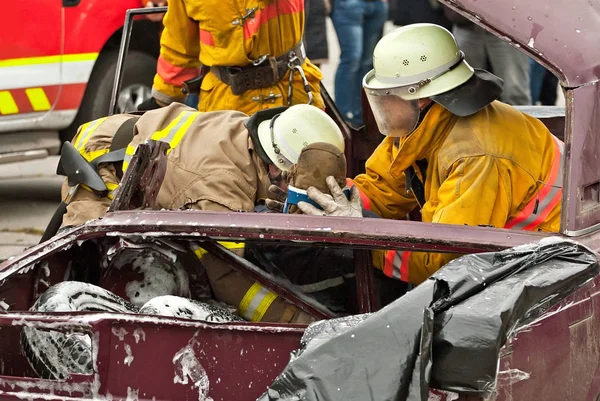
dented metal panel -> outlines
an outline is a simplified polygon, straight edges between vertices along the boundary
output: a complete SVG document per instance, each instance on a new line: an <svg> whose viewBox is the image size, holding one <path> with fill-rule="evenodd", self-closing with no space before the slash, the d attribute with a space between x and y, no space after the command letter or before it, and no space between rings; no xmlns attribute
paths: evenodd
<svg viewBox="0 0 600 401"><path fill-rule="evenodd" d="M140 399L175 400L254 400L261 394L288 362L290 352L298 348L304 326L295 325L243 323L229 324L210 324L189 320L122 314L86 313L73 314L9 313L0 315L0 328L11 326L18 327L31 326L68 332L73 331L91 334L95 368L92 375L73 375L64 381L0 376L0 398L41 398L52 400L75 398L84 399L131 400Z"/></svg>

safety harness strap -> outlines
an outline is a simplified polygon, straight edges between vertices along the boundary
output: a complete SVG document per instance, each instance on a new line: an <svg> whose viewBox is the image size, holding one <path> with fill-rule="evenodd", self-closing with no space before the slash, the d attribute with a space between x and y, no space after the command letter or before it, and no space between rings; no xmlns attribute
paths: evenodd
<svg viewBox="0 0 600 401"><path fill-rule="evenodd" d="M141 117L132 117L124 122L119 128L115 134L112 141L110 148L110 152L125 149L132 140L134 135L133 134L133 130L134 126Z"/></svg>

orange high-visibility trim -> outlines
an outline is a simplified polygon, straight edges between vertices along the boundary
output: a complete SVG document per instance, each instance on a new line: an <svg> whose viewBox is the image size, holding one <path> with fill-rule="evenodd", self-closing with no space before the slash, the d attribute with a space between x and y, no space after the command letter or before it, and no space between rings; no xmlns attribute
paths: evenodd
<svg viewBox="0 0 600 401"><path fill-rule="evenodd" d="M357 187L363 206L363 208L367 210L371 210L371 204L369 198ZM352 179L348 178L347 177L346 182L347 187L351 188L356 185L355 184Z"/></svg>
<svg viewBox="0 0 600 401"><path fill-rule="evenodd" d="M166 83L177 86L181 86L184 81L197 77L200 73L200 68L197 67L185 68L173 65L161 56L159 56L157 66L157 72L159 75Z"/></svg>
<svg viewBox="0 0 600 401"><path fill-rule="evenodd" d="M411 252L407 251L387 250L386 253L383 272L387 276L391 278L398 279L403 281L408 282L409 274L409 263Z"/></svg>
<svg viewBox="0 0 600 401"><path fill-rule="evenodd" d="M539 226L553 209L560 201L562 197L562 185L564 168L563 153L563 149L564 145L557 139L553 137L555 143L554 158L550 174L539 193L525 207L518 215L506 223L505 228L513 228L532 231Z"/></svg>
<svg viewBox="0 0 600 401"><path fill-rule="evenodd" d="M244 25L244 35L245 39L249 39L253 35L257 33L261 26L267 24L270 20L278 17L282 15L294 14L304 10L304 0L279 0L266 6L263 10L259 10L255 13L254 18L249 18Z"/></svg>
<svg viewBox="0 0 600 401"><path fill-rule="evenodd" d="M248 40L259 31L261 27L265 25L271 20L280 16L285 15L293 14L304 11L304 0L278 0L268 5L263 9L256 11L253 16L250 17L245 20L243 25L244 31L244 39ZM200 29L200 43L210 46L215 46L215 42L213 34L207 30Z"/></svg>

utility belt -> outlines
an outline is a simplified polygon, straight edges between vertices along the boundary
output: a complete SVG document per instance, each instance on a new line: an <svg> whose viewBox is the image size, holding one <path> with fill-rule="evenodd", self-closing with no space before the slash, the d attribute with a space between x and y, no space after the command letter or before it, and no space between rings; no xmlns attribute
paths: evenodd
<svg viewBox="0 0 600 401"><path fill-rule="evenodd" d="M272 86L279 82L284 76L288 69L292 69L296 66L300 67L305 62L305 53L303 41L300 41L297 45L282 55L275 57L269 55L265 55L254 61L250 65L242 67L233 67L213 66L210 69L222 82L230 86L234 95L240 95L249 90L265 88Z"/></svg>

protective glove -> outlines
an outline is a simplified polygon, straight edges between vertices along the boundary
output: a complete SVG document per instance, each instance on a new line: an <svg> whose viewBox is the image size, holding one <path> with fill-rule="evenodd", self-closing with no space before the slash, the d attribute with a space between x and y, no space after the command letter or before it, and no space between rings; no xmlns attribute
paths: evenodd
<svg viewBox="0 0 600 401"><path fill-rule="evenodd" d="M298 206L304 214L311 215L338 216L345 217L363 217L362 208L362 203L357 186L353 186L351 189L350 199L347 198L342 189L338 184L333 176L328 176L326 182L330 190L331 196L325 194L314 187L307 188L307 193L309 197L321 206L323 211L306 202L299 202Z"/></svg>
<svg viewBox="0 0 600 401"><path fill-rule="evenodd" d="M270 185L267 192L268 197L265 202L266 208L273 212L280 213L284 212L283 211L284 205L287 197L287 193L278 186L276 185Z"/></svg>

